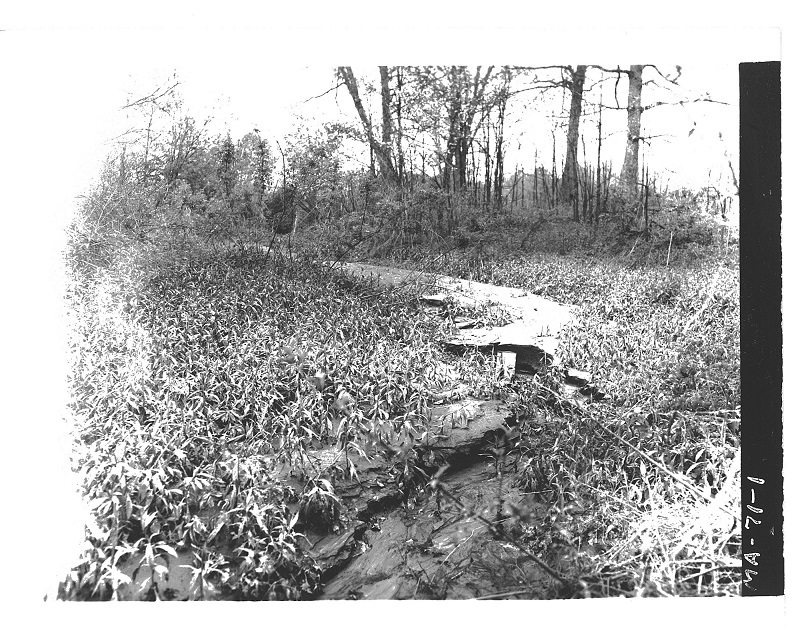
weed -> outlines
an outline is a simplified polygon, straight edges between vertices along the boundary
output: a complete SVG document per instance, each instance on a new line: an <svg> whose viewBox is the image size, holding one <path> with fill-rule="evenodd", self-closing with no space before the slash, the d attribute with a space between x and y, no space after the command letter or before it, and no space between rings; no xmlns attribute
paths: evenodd
<svg viewBox="0 0 800 635"><path fill-rule="evenodd" d="M431 471L420 443L432 436L428 414L433 397L462 384L475 397L497 396L509 402L516 418L515 436L497 437L491 456L501 484L512 478L551 511L543 523L533 526L524 506L508 506L499 491L496 515L485 522L530 553L563 555L556 579L584 581L563 595L733 595L739 580L729 565L740 553L740 528L724 510L736 505L739 402L738 268L727 259L687 264L689 244L673 240L669 269L635 253L609 261L578 255L505 256L450 251L431 261L431 271L525 289L579 307L575 319L563 332L560 355L565 365L589 371L609 398L579 406L560 396L560 368L551 367L534 377L500 378L491 357L475 352L455 359L434 344L454 326L421 309L410 292L383 290L320 265L300 248L292 258L248 248L213 253L193 246L170 254L130 243L106 249L86 243L84 265L75 268L68 298L73 326L71 415L77 422L74 461L93 511L83 557L62 585L62 598L103 599L119 596L128 581L129 563L144 561L155 580L167 555L190 552L201 593L241 599L296 599L314 596L319 587L319 568L304 554L301 529L334 530L342 517L333 477L359 479L353 457L392 452L407 504ZM509 317L496 307L486 306L461 313L479 325L502 325ZM309 460L314 451L335 445L339 451L327 474ZM289 486L286 473L298 475L300 486ZM88 266L89 257L102 260L102 267Z"/></svg>

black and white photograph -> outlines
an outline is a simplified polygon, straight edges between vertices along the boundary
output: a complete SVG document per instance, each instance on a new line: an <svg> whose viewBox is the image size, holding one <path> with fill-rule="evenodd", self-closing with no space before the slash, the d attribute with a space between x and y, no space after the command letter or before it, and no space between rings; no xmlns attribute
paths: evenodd
<svg viewBox="0 0 800 635"><path fill-rule="evenodd" d="M35 523L9 502L19 556L38 551L23 584L48 606L54 603L346 601L385 600L503 600L587 610L611 601L658 607L662 600L772 596L784 596L781 285L781 42L779 29L753 29L753 46L731 43L748 29L578 30L571 48L565 23L558 32L523 28L536 8L501 11L510 38L529 37L530 46L483 46L478 22L501 17L485 4L465 34L419 17L423 31L363 26L365 50L358 54L358 25L321 37L297 24L260 23L242 10L228 29L194 9L177 29L119 15L120 25L61 27L55 18L0 33L9 73L27 87L4 119L12 141L3 154L36 182L6 214L28 215L27 247L49 252L39 310L16 304L36 344L8 374L32 386L8 426L26 426L9 486L37 512ZM499 605L482 605L490 626L504 624ZM13 125L23 109L42 129ZM22 241L22 226L5 234L10 242ZM27 139L20 154L11 153L16 138ZM424 39L444 40L437 54Z"/></svg>

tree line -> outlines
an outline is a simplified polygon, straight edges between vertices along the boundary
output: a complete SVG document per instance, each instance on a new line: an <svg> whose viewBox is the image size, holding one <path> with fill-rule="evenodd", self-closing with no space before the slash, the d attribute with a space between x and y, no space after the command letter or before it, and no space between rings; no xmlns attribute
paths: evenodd
<svg viewBox="0 0 800 635"><path fill-rule="evenodd" d="M640 161L643 115L651 108L688 101L643 100L653 86L662 91L679 86L681 66L665 72L653 65L607 68L595 65L556 65L540 67L492 66L382 66L359 75L349 66L335 68L333 90L344 92L352 106L351 119L312 127L299 122L296 131L277 141L255 128L236 141L228 134L212 134L209 120L196 121L180 98L177 78L124 106L131 122L87 207L94 222L145 235L165 226L224 237L239 224L267 219L276 233L291 233L299 222L336 221L358 240L388 233L388 240L429 231L450 236L459 226L518 208L563 209L577 222L598 223L601 213L646 214L656 181ZM536 147L533 169L507 164L510 143L506 128L512 107L521 105L523 125L527 104L551 103L552 151ZM603 151L609 133L603 119L611 110L627 113L625 149L618 173ZM365 163L361 171L346 164L346 144L364 147ZM586 156L586 137L596 145L596 156ZM588 128L586 113L590 113L597 126ZM603 103L612 85L613 100ZM690 101L712 101L707 95ZM557 154L557 144L567 149Z"/></svg>
<svg viewBox="0 0 800 635"><path fill-rule="evenodd" d="M566 149L562 163L557 164L554 142L552 165L539 164L535 184L551 182L543 194L551 206L560 202L573 209L575 220L596 220L607 201L610 170L602 171L603 111L624 110L627 114L625 153L615 182L620 200L630 203L636 199L649 180L640 171L640 146L648 140L642 136L642 116L646 110L664 105L688 103L677 99L672 102L655 101L643 106L643 86L651 84L669 88L678 86L682 68L677 66L668 74L653 65L632 65L627 68L606 68L594 65L540 67L463 67L378 67L380 82L380 118L373 118L364 106L358 81L351 67L338 67L336 76L351 96L370 154L370 171L392 184L407 185L415 167L424 176L429 173L438 188L454 195L471 193L473 201L502 210L507 193L520 181L516 169L510 184L507 180L505 124L509 103L531 92L565 94L567 124L562 127ZM580 152L581 132L581 121L587 105L597 117L597 154L593 174L588 174L585 155ZM604 104L599 87L611 81L614 85L614 104ZM627 83L627 97L621 101L619 91ZM581 200L590 213L580 213L578 205ZM706 96L691 101L713 101Z"/></svg>

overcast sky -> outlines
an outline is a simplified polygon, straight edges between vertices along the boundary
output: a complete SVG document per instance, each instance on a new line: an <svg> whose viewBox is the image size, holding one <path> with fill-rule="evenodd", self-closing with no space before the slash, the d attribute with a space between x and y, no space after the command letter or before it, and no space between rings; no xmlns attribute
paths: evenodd
<svg viewBox="0 0 800 635"><path fill-rule="evenodd" d="M69 116L59 133L76 152L69 166L74 170L66 186L82 192L97 174L102 160L113 149L114 140L131 125L122 106L177 78L186 111L200 121L210 118L209 130L216 134L229 131L235 140L257 126L266 138L278 141L294 129L300 116L311 126L340 119L358 124L352 101L345 89L328 92L335 85L334 68L323 59L313 64L288 63L280 65L244 55L235 61L199 54L195 56L136 58L122 65L111 56L94 58L87 64L76 63L52 90L64 110L59 114ZM692 98L708 93L713 99L730 104L691 104L684 107L662 107L645 112L643 134L660 136L642 150L642 162L675 182L698 188L706 182L708 169L718 176L724 164L725 150L737 162L738 128L738 73L736 63L695 64L684 62L680 94ZM548 162L552 150L553 124L548 111L529 110L532 92L515 98L508 114L506 128L506 169L511 172L516 164L530 172L535 163ZM620 167L624 150L625 112L605 112L605 135L603 159ZM592 163L596 155L594 122L583 120L587 155ZM357 73L377 82L376 65L355 67ZM610 106L614 87L606 84L604 102ZM236 39L233 33L218 41L223 49ZM628 97L624 83L618 94L623 108ZM563 130L556 133L559 154L563 153ZM645 104L654 99L650 88L645 86ZM669 102L681 97L669 94L659 96ZM551 96L558 109L561 93ZM674 70L675 61L662 67ZM597 100L596 93L585 97Z"/></svg>
<svg viewBox="0 0 800 635"><path fill-rule="evenodd" d="M338 104L333 95L298 107L299 103L332 87L332 68L338 63L465 63L571 64L585 62L612 65L645 62L685 67L684 84L697 92L703 88L721 101L737 99L736 63L743 59L771 59L780 54L776 32L715 29L578 31L565 42L566 31L487 31L459 56L447 47L449 41L463 41L445 28L383 34L354 30L339 38L326 31L288 27L253 28L245 13L240 13L237 28L222 31L196 26L191 13L179 30L153 28L154 20L145 21L141 9L124 14L119 23L103 28L57 28L69 12L58 4L53 12L45 13L38 29L12 30L0 35L3 59L11 63L1 71L10 75L3 84L15 86L19 101L1 104L12 111L3 120L12 123L10 134L28 160L34 163L46 147L52 158L59 156L59 174L49 174L59 193L74 196L86 191L113 139L124 125L120 110L130 93L136 98L177 71L187 108L199 118L213 112L217 124L238 136L255 126L278 138L290 128L295 112L326 118L354 114L348 96L340 90ZM660 144L659 152L669 164L697 160L722 129L735 136L736 106L729 109L697 109L698 124L711 123L711 127L701 125L691 144ZM656 111L649 111L642 122L655 134ZM383 60L378 44L388 40L393 44ZM686 114L672 108L674 115L687 124ZM100 23L108 15L97 13Z"/></svg>
<svg viewBox="0 0 800 635"><path fill-rule="evenodd" d="M177 70L188 107L200 116L212 109L236 137L256 125L278 136L291 125L294 105L331 87L331 69L338 64L574 64L584 62L613 66L644 62L685 66L684 83L688 86L704 85L716 99L735 99L737 62L781 58L780 37L767 10L770 0L761 3L763 11L754 13L746 2L700 3L679 0L649 8L635 2L576 5L580 15L562 16L562 8L496 0L488 14L485 3L460 2L456 12L450 5L410 0L391 13L365 1L311 2L278 5L230 0L225 3L171 3L140 0L134 4L77 1L69 2L29 2L3 11L5 32L0 32L0 79L8 97L0 101L5 146L16 150L1 157L12 181L37 180L28 168L41 159L43 151L58 168L47 175L55 204L46 207L58 225L74 197L87 189L120 126L120 108L129 93L146 89ZM692 136L694 151L679 144L660 150L670 163L697 158L697 150L711 143L698 134ZM713 119L711 128L729 125L730 117L719 110L705 110ZM316 101L301 110L308 113L324 105L331 113L332 99ZM645 115L644 126L655 126L655 111ZM339 102L352 117L352 104L341 98ZM723 72L706 73L711 66L728 69Z"/></svg>

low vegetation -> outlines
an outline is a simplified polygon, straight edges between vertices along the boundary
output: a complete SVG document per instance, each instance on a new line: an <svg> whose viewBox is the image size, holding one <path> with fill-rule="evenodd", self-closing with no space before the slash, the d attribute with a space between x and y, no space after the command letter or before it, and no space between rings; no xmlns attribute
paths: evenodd
<svg viewBox="0 0 800 635"><path fill-rule="evenodd" d="M551 524L526 529L539 553L555 551L568 561L571 573L591 582L585 592L592 595L738 595L740 582L739 467L740 384L739 377L739 269L727 257L674 267L641 264L624 258L614 260L552 255L490 259L453 256L440 260L442 273L521 288L580 307L575 320L563 333L560 353L563 365L589 371L605 397L579 406L553 407L549 392L534 381L519 379L515 387L523 429L519 480L552 506Z"/></svg>
<svg viewBox="0 0 800 635"><path fill-rule="evenodd" d="M731 248L698 261L674 253L672 266L643 261L629 248L616 257L530 253L488 256L471 249L452 249L426 261L427 270L525 289L580 308L562 339L561 363L539 376L501 381L491 360L479 354L455 359L436 345L448 323L421 309L413 292L384 289L346 277L300 244L293 252L264 246L215 250L195 243L168 251L132 241L116 243L112 258L97 266L97 250L76 239L70 259L74 271L68 300L74 327L71 415L76 424L75 459L92 512L83 557L60 588L64 599L114 598L134 559L160 572L159 556L190 550L201 587L233 599L297 599L313 597L320 587L319 569L308 556L302 530L318 524L334 529L338 521L335 485L306 466L305 453L324 447L342 448L338 478L358 478L349 456L380 452L382 439L419 436L432 393L464 383L477 396L499 396L515 409L522 434L504 469L551 510L545 524L518 523L514 539L558 566L562 576L582 582L568 592L589 595L737 595L740 527L736 518L739 408L738 271ZM582 404L555 396L564 367L588 370L600 392ZM288 466L304 485L292 488L280 476ZM487 306L485 320L498 319Z"/></svg>

